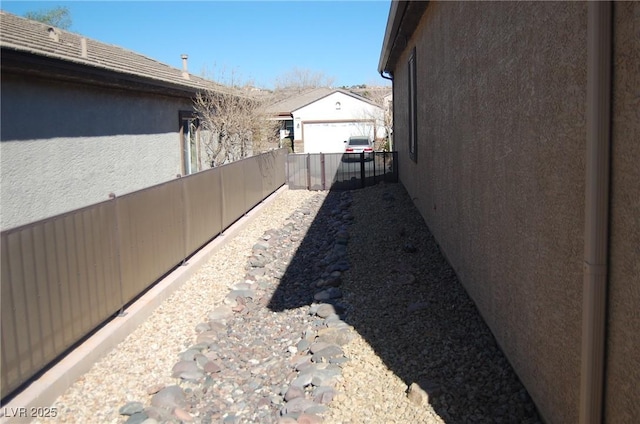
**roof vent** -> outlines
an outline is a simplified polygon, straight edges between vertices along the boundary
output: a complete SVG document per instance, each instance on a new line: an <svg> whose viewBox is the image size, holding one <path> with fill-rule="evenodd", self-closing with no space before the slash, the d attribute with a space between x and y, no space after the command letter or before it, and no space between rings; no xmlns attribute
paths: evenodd
<svg viewBox="0 0 640 424"><path fill-rule="evenodd" d="M183 68L182 73L182 77L185 79L189 79L188 67L187 63L188 59L188 55L186 54L182 54L181 56L182 62L182 66Z"/></svg>
<svg viewBox="0 0 640 424"><path fill-rule="evenodd" d="M52 27L49 27L48 30L49 38L57 42L59 41L59 32L56 28Z"/></svg>
<svg viewBox="0 0 640 424"><path fill-rule="evenodd" d="M86 59L88 57L87 50L87 41L84 37L80 39L81 57Z"/></svg>

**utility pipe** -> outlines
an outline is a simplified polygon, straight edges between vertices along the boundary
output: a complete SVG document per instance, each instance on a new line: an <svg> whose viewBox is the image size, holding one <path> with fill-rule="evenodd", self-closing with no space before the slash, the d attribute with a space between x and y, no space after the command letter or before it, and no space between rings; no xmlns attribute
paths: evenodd
<svg viewBox="0 0 640 424"><path fill-rule="evenodd" d="M582 348L579 418L580 424L594 424L602 422L603 412L605 334L608 273L609 189L610 169L611 83L612 5L608 2L588 2L587 49L588 53L587 66L586 164L585 205L585 234L583 300Z"/></svg>

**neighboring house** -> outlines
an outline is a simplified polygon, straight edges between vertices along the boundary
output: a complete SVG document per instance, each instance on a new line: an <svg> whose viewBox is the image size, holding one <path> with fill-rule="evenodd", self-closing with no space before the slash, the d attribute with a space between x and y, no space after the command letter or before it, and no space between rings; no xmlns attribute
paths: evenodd
<svg viewBox="0 0 640 424"><path fill-rule="evenodd" d="M535 403L547 423L640 423L640 155L640 2L395 2L391 6L378 71L393 78L394 139L399 155L399 177Z"/></svg>
<svg viewBox="0 0 640 424"><path fill-rule="evenodd" d="M383 119L383 109L366 98L342 89L322 88L316 88L296 95L271 105L268 110L273 117L282 121L283 134L293 138L295 153L331 153L344 152L344 141L352 135L365 135L374 140L385 136L382 123Z"/></svg>
<svg viewBox="0 0 640 424"><path fill-rule="evenodd" d="M1 12L0 17L1 77L1 126L0 137L1 174L1 228L6 229L108 199L111 192L119 195L175 178L208 167L197 138L197 122L194 118L192 98L198 90L211 87L211 83L188 73L184 55L182 71L119 47L105 44L34 21Z"/></svg>

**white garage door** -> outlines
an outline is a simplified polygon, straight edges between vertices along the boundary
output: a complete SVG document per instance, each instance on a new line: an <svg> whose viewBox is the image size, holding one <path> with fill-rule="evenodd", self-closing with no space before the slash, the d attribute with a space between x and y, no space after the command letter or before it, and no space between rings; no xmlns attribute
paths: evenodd
<svg viewBox="0 0 640 424"><path fill-rule="evenodd" d="M373 124L360 122L343 122L335 123L303 123L303 131L304 153L340 153L344 152L344 141L353 135L367 135L373 139Z"/></svg>

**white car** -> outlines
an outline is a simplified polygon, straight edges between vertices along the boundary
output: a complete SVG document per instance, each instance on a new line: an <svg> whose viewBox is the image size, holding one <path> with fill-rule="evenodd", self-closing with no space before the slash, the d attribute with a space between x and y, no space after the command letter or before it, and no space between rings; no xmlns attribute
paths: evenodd
<svg viewBox="0 0 640 424"><path fill-rule="evenodd" d="M356 154L365 153L365 160L373 160L373 143L368 137L364 136L351 136L349 139L344 141L345 145L345 153L351 153ZM355 156L347 155L354 160L359 160L359 157Z"/></svg>

